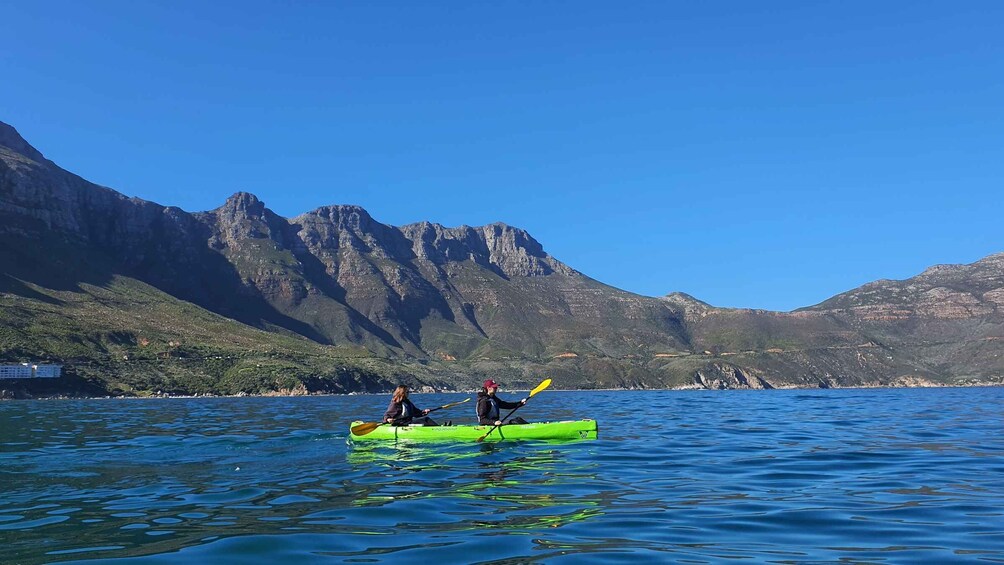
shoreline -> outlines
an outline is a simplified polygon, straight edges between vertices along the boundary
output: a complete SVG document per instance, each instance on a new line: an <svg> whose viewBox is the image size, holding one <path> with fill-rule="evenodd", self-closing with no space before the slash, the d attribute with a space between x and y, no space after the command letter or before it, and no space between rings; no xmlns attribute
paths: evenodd
<svg viewBox="0 0 1004 565"><path fill-rule="evenodd" d="M769 388L725 388L717 389L701 387L692 385L666 388L604 388L566 389L550 388L548 392L663 392L668 391L723 392L823 391L858 390L936 389L947 388L985 388L1004 387L1004 381L994 382L986 381L973 383L957 384L939 383L898 385L862 385L842 387L837 386L823 387L802 387L788 386ZM322 397L363 396L385 396L392 391L378 392L314 393L278 394L280 393L220 395L211 394L191 395L172 395L168 394L83 396L53 395L25 397L0 397L0 401L22 401L43 400L47 401L66 400L163 400L208 399L271 398ZM480 389L459 390L455 389L438 390L421 392L418 394L477 394ZM522 392L522 389L512 389L513 393Z"/></svg>

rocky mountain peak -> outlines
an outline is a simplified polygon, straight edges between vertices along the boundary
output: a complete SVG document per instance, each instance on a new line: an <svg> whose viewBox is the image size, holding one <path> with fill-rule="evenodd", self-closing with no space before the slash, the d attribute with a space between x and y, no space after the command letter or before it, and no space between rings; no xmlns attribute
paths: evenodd
<svg viewBox="0 0 1004 565"><path fill-rule="evenodd" d="M525 231L502 223L493 223L480 228L488 253L487 261L496 266L508 276L541 276L551 274L554 270L549 257L543 250L542 246Z"/></svg>
<svg viewBox="0 0 1004 565"><path fill-rule="evenodd" d="M299 238L310 248L317 250L321 248L329 249L350 248L366 252L372 251L382 255L396 255L401 249L409 247L397 230L374 220L366 210L356 205L330 205L321 207L292 219L290 223L299 230Z"/></svg>
<svg viewBox="0 0 1004 565"><path fill-rule="evenodd" d="M662 300L669 302L684 304L693 304L705 307L711 307L711 305L694 297L693 296L683 292L672 292L662 297Z"/></svg>
<svg viewBox="0 0 1004 565"><path fill-rule="evenodd" d="M918 275L918 277L930 277L938 275L951 275L959 272L963 270L965 266L952 264L939 264L927 268L923 272Z"/></svg>
<svg viewBox="0 0 1004 565"><path fill-rule="evenodd" d="M370 226L375 222L368 212L362 207L355 205L329 205L320 207L303 215L309 217L323 219L340 228L350 228L364 231L368 231Z"/></svg>
<svg viewBox="0 0 1004 565"><path fill-rule="evenodd" d="M260 219L265 213L265 204L253 194L245 192L237 192L228 198L223 206L216 211L222 215L232 217L246 217L256 219Z"/></svg>
<svg viewBox="0 0 1004 565"><path fill-rule="evenodd" d="M546 253L543 250L543 246L526 231L520 228L514 227L504 223L496 222L483 227L482 229L486 240L490 245L494 243L510 249L519 248L523 250L529 255L537 257L545 257Z"/></svg>
<svg viewBox="0 0 1004 565"><path fill-rule="evenodd" d="M275 240L281 244L283 237L283 232L286 221L268 209L260 199L253 194L245 192L237 192L227 199L223 205L210 213L217 224L218 235L212 243L214 247L219 247L221 243L234 248L240 247L239 241L247 239L257 239L266 238Z"/></svg>
<svg viewBox="0 0 1004 565"><path fill-rule="evenodd" d="M0 123L0 256L0 295L14 307L0 309L7 332L0 331L0 350L10 361L27 355L68 359L79 375L139 391L189 381L203 387L237 380L258 388L259 378L221 379L217 354L234 360L234 374L272 377L273 369L337 381L338 390L373 390L348 363L358 358L383 379L371 383L423 382L442 390L457 389L489 376L510 375L517 383L532 384L543 374L553 374L571 388L696 386L706 388L830 387L919 382L922 377L945 383L1000 383L1004 368L1004 253L963 266L938 266L905 281L876 281L812 308L790 313L716 308L680 292L657 299L623 292L588 278L551 257L527 231L503 223L448 228L428 221L399 227L381 224L358 206L326 206L290 220L278 216L253 194L238 191L216 210L192 214L125 196L77 177L45 159L9 125ZM200 354L152 364L117 363L110 352L149 356L161 346L141 351L153 330L168 344L184 335L182 351ZM34 330L42 320L60 331Z"/></svg>
<svg viewBox="0 0 1004 565"><path fill-rule="evenodd" d="M17 131L14 127L0 121L0 145L28 158L41 163L46 161L45 157L36 149L27 142Z"/></svg>
<svg viewBox="0 0 1004 565"><path fill-rule="evenodd" d="M998 271L1004 268L1004 253L996 253L991 255L987 256L972 264L976 268L982 270L996 270Z"/></svg>
<svg viewBox="0 0 1004 565"><path fill-rule="evenodd" d="M683 292L672 292L660 298L664 302L668 303L689 316L705 314L715 308L711 305Z"/></svg>

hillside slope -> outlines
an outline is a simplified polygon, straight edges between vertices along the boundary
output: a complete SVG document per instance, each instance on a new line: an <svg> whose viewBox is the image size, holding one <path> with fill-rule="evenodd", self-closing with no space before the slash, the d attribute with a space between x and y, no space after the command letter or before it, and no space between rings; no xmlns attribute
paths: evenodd
<svg viewBox="0 0 1004 565"><path fill-rule="evenodd" d="M995 382L1002 375L1000 302L1004 296L1004 254L967 266L936 267L909 281L880 281L792 313L717 308L678 292L661 298L641 297L601 284L552 257L526 231L503 224L450 228L425 222L398 227L381 224L359 206L325 206L291 219L281 218L251 193L236 193L216 210L193 213L125 196L64 171L35 150L10 125L0 124L0 361L49 360L61 362L87 386L112 393L258 392L281 389L344 391L385 389L400 379L439 388L471 388L486 375L524 386L550 375L567 388L650 387L756 388Z"/></svg>

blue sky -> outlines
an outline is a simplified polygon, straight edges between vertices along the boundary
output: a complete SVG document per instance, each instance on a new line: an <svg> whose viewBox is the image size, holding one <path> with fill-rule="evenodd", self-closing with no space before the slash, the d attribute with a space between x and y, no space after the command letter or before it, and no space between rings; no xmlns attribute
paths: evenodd
<svg viewBox="0 0 1004 565"><path fill-rule="evenodd" d="M426 220L452 226L504 222L526 229L557 259L607 284L651 297L682 290L715 305L785 310L810 305L874 279L909 277L936 263L968 263L1004 249L1001 197L1004 154L1004 3L998 2L328 2L5 2L0 20L0 116L61 167L123 193L192 211L213 209L239 189L257 194L273 210L288 218L327 204L360 204L382 223L399 225Z"/></svg>

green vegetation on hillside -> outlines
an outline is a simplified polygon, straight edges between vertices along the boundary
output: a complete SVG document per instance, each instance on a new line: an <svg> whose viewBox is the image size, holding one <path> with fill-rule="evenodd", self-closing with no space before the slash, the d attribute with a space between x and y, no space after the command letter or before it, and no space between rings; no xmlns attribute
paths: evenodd
<svg viewBox="0 0 1004 565"><path fill-rule="evenodd" d="M382 390L388 388L398 369L355 346L322 346L305 339L259 330L211 313L188 302L180 301L146 284L127 277L116 276L100 287L86 282L71 290L51 290L29 283L21 283L30 292L0 292L0 362L53 362L63 364L68 377L86 380L109 394L143 395L158 392L173 394L264 394L272 392L347 392L359 390Z"/></svg>

